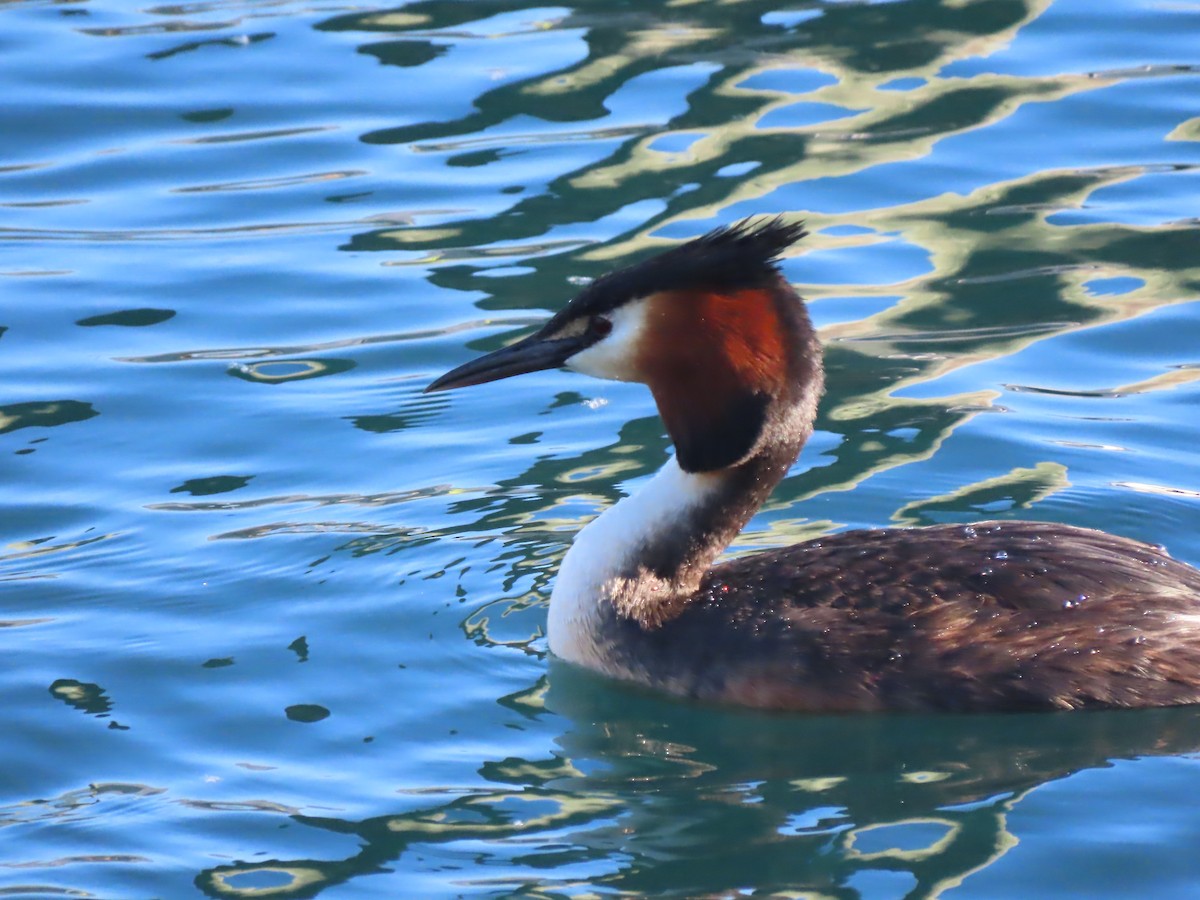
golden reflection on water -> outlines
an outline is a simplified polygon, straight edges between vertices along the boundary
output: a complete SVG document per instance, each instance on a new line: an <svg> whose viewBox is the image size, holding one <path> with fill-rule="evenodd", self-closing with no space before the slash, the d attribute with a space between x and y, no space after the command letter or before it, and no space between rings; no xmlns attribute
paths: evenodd
<svg viewBox="0 0 1200 900"><path fill-rule="evenodd" d="M741 141L772 135L797 137L797 162L756 170L751 177L730 183L735 189L720 205L724 206L764 197L780 185L846 175L872 166L924 156L938 140L966 129L988 126L1012 114L1023 102L1055 100L1077 91L1102 87L1104 80L1070 74L1046 80L993 75L964 79L938 77L941 70L954 61L987 55L1010 42L1018 30L1046 10L1053 0L1034 0L1023 17L1002 29L973 38L948 29L944 34L922 33L920 38L935 49L924 64L906 69L904 77L923 78L924 84L909 91L880 91L879 86L895 79L896 71L868 72L845 58L842 45L814 43L797 49L781 49L736 70L715 89L716 95L776 98L759 105L746 117L727 120L689 148L687 163L714 162L721 164L738 157L736 146ZM916 110L927 109L965 89L994 93L1002 99L984 120L947 131L944 121L907 135L897 127ZM612 188L644 173L675 167L680 161L651 150L648 145L663 133L638 141L626 163L597 166L571 180L576 188ZM761 119L796 102L801 95L804 100L862 112L835 122L788 128L761 128ZM799 68L831 75L835 82L802 94L740 86L754 75ZM652 245L648 229L623 242L597 249L593 258L612 259ZM692 209L684 218L708 219L720 211L718 205ZM813 227L824 227L831 222L813 217ZM672 25L661 25L662 32L673 33Z"/></svg>
<svg viewBox="0 0 1200 900"><path fill-rule="evenodd" d="M296 896L296 892L316 888L328 880L327 875L318 868L299 865L280 865L266 863L261 865L230 866L213 869L206 873L203 883L213 896L248 898L266 898L282 896Z"/></svg>
<svg viewBox="0 0 1200 900"><path fill-rule="evenodd" d="M1182 141L1200 141L1200 117L1196 117L1181 123L1166 136L1165 140Z"/></svg>
<svg viewBox="0 0 1200 900"><path fill-rule="evenodd" d="M1031 468L1015 468L1005 474L960 487L944 495L924 498L904 505L893 515L893 521L899 525L917 526L934 523L926 513L940 509L959 510L965 508L982 509L985 505L1002 501L1012 509L1028 509L1038 502L1070 486L1065 465L1051 462L1042 462Z"/></svg>

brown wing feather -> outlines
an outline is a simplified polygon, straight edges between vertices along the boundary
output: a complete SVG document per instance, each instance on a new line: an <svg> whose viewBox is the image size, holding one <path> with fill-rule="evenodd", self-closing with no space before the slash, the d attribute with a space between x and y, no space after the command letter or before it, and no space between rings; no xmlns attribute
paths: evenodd
<svg viewBox="0 0 1200 900"><path fill-rule="evenodd" d="M1200 702L1200 572L1148 545L1095 531L1035 522L988 522L975 525L857 531L730 561L712 568L685 613L634 643L653 642L663 668L661 679L673 678L676 691L745 705L801 709L1033 709L1163 705Z"/></svg>

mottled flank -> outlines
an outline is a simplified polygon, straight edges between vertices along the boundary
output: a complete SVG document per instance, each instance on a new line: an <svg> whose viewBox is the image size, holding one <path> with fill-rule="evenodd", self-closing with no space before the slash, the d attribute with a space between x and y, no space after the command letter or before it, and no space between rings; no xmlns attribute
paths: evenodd
<svg viewBox="0 0 1200 900"><path fill-rule="evenodd" d="M922 710L1040 710L1174 705L1200 702L1200 572L1147 545L1092 530L1034 522L990 522L967 526L852 531L712 567L682 613L656 629L629 620L613 621L611 651L622 676L696 698L756 707L816 711Z"/></svg>

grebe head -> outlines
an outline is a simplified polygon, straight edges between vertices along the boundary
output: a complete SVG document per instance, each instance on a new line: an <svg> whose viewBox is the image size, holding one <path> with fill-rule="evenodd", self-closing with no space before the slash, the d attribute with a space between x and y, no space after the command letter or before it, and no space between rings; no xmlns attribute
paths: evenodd
<svg viewBox="0 0 1200 900"><path fill-rule="evenodd" d="M454 389L560 366L601 378L648 384L675 446L678 463L685 472L706 472L738 465L768 441L777 443L782 437L775 430L798 431L799 443L807 436L822 381L819 347L802 302L778 271L779 254L806 234L802 225L777 219L724 227L646 260L597 279L535 333L507 347L467 363L435 380L425 391Z"/></svg>

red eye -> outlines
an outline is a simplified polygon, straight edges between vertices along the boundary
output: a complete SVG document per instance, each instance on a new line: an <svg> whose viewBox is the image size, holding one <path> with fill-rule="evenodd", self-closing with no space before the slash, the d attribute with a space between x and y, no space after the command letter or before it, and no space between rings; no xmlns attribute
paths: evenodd
<svg viewBox="0 0 1200 900"><path fill-rule="evenodd" d="M590 331L601 339L611 333L613 326L611 321L602 317L594 317L590 322Z"/></svg>

